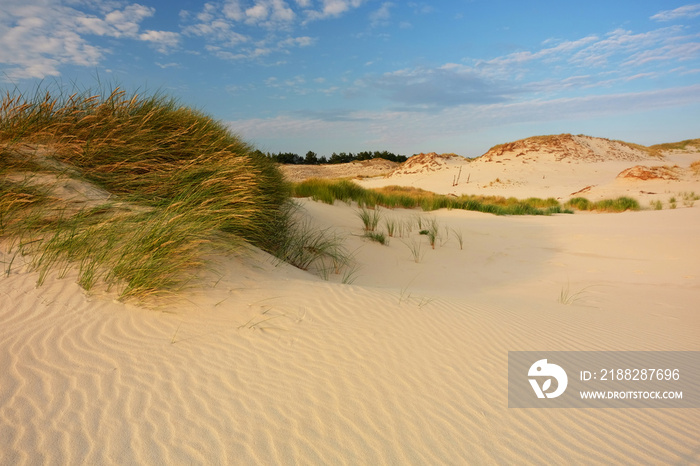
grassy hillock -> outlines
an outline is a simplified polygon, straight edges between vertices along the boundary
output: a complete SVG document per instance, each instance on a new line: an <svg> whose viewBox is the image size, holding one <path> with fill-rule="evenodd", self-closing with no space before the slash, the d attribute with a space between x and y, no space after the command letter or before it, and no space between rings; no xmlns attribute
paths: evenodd
<svg viewBox="0 0 700 466"><path fill-rule="evenodd" d="M289 233L289 189L275 165L232 134L222 123L164 96L141 97L117 89L112 92L54 96L44 91L31 97L6 94L0 105L0 235L9 247L11 259L4 265L7 274L18 254L32 258L31 266L41 272L40 282L51 269L62 273L75 266L79 271L79 283L88 290L100 280L118 287L122 296L144 296L176 288L192 277L191 271L204 264L203 256L216 248L228 248L241 239L279 255L278 246ZM109 198L76 204L55 193L67 180L94 185L109 193Z"/></svg>

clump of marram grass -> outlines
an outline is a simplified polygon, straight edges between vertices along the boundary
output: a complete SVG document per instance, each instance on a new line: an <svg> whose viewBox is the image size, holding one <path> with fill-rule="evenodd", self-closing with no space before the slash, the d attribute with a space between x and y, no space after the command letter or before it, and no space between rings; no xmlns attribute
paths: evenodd
<svg viewBox="0 0 700 466"><path fill-rule="evenodd" d="M627 197L623 196L615 199L606 199L599 201L595 203L595 210L611 212L623 212L629 210L640 210L639 202L634 199Z"/></svg>
<svg viewBox="0 0 700 466"><path fill-rule="evenodd" d="M385 218L385 225L387 232L388 237L392 237L396 234L397 226L398 222L393 218Z"/></svg>
<svg viewBox="0 0 700 466"><path fill-rule="evenodd" d="M432 249L435 249L435 244L437 239L439 238L440 232L439 224L436 219L432 218L429 222L428 227L426 230L421 231L421 235L425 231Z"/></svg>
<svg viewBox="0 0 700 466"><path fill-rule="evenodd" d="M585 198L581 197L571 198L565 205L566 207L573 208L584 211L615 212L623 212L629 210L635 211L640 210L640 207L638 201L632 198L623 196L613 199L604 199L596 202L592 202Z"/></svg>
<svg viewBox="0 0 700 466"><path fill-rule="evenodd" d="M325 279L331 271L337 275L350 263L350 255L344 250L343 239L329 229L318 229L307 221L302 221L294 226L292 234L286 235L286 240L279 245L278 258L303 270L317 270Z"/></svg>
<svg viewBox="0 0 700 466"><path fill-rule="evenodd" d="M457 197L437 194L417 188L394 186L390 186L377 189L366 189L348 180L309 179L292 185L292 195L296 197L310 197L315 200L331 204L337 200L345 202L355 201L359 206L372 207L378 205L389 208L420 208L425 211L430 211L445 208L477 211L499 215L551 215L557 213L572 213L572 211L561 207L556 199L547 199L531 198L523 200L493 196L469 196L465 195Z"/></svg>
<svg viewBox="0 0 700 466"><path fill-rule="evenodd" d="M175 100L159 95L143 97L116 89L108 93L61 95L37 92L34 98L7 94L0 105L0 236L15 238L14 246L31 255L33 267L40 271L41 281L50 270L66 270L73 265L79 272L78 282L88 290L99 280L120 287L122 296L145 296L179 287L192 278L194 269L203 264L203 256L213 248L227 248L240 238L273 253L279 253L280 232L291 231L280 227L287 221L288 188L275 165L231 133L226 126L195 110L181 106ZM95 184L111 194L110 204L86 207L71 205L51 195L51 189L27 182L29 173L61 175Z"/></svg>
<svg viewBox="0 0 700 466"><path fill-rule="evenodd" d="M357 214L363 223L364 227L363 228L365 232L374 232L378 226L381 216L378 209L369 209L365 207L361 207Z"/></svg>
<svg viewBox="0 0 700 466"><path fill-rule="evenodd" d="M310 197L314 200L323 202L328 204L332 204L337 200L348 203L355 201L359 206L372 207L378 204L379 197L370 190L367 190L348 180L332 180L312 178L292 185L292 193L294 197Z"/></svg>
<svg viewBox="0 0 700 466"><path fill-rule="evenodd" d="M382 245L384 245L388 244L388 241L385 234L382 232L376 232L368 231L362 236L369 239Z"/></svg>

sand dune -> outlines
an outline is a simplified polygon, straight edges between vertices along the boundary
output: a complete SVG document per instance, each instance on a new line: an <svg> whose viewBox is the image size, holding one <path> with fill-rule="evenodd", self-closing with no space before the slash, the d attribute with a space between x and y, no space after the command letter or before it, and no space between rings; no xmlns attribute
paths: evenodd
<svg viewBox="0 0 700 466"><path fill-rule="evenodd" d="M106 291L86 295L71 279L50 276L41 288L18 256L0 286L0 464L484 464L651 463L692 464L700 462L699 409L509 409L507 395L508 350L700 350L700 247L700 206L615 214L583 214L542 217L499 217L473 212L380 210L382 217L408 221L435 219L444 233L434 249L416 231L392 238L386 246L364 239L355 207L340 203L333 206L300 199L303 210L315 224L344 236L358 269L351 284L341 284L342 277L332 274L329 281L274 261L271 257L253 248L219 260L199 286L151 309L118 302ZM450 169L393 178L392 183L439 186L454 175ZM623 170L617 165L603 171L614 176L605 189L630 181L613 178ZM559 301L563 289L581 293L569 305ZM422 255L417 263L407 244L421 240ZM491 176L472 165L472 182ZM513 195L538 184L534 178L528 187L509 186ZM537 175L553 169L542 160ZM562 193L580 185L560 185ZM647 163L636 159L621 162L634 165ZM455 232L464 236L461 248Z"/></svg>
<svg viewBox="0 0 700 466"><path fill-rule="evenodd" d="M424 162L423 170L414 166L411 172L398 177L378 177L356 180L362 186L372 188L398 184L416 187L443 194L459 195L464 194L492 195L518 198L537 197L545 198L552 197L562 201L581 195L592 201L619 196L628 196L638 199L641 204L646 205L653 201L660 201L666 205L671 197L679 197L685 192L698 191L700 175L690 164L700 161L700 148L691 147L686 151L648 151L613 141L585 136L560 135L528 139L498 146L476 159L450 159L450 163L442 163L436 171L436 163ZM629 170L634 167L638 170L667 174L663 176L629 176Z"/></svg>

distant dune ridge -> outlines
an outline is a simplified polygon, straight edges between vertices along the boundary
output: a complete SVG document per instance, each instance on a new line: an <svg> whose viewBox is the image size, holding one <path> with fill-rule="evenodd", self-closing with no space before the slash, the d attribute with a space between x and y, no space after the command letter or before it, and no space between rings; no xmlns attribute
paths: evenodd
<svg viewBox="0 0 700 466"><path fill-rule="evenodd" d="M330 178L339 177L354 178L357 183L366 188L379 188L397 184L449 195L490 195L521 198L534 196L565 201L583 192L593 200L622 196L638 197L641 203L650 202L667 193L693 191L700 172L700 140L690 140L647 147L636 144L582 135L560 134L562 135L537 136L495 146L481 156L471 159L452 154L423 153L415 155L393 169L387 164L376 170L359 164L327 165L309 167L286 165L281 168L288 179L298 182L311 177Z"/></svg>
<svg viewBox="0 0 700 466"><path fill-rule="evenodd" d="M456 154L439 154L434 152L417 154L400 164L386 161L372 160L372 164L354 162L349 164L311 166L297 165L283 165L282 169L286 177L292 181L299 181L313 177L327 178L336 177L368 177L381 176L392 177L445 170L468 163L484 163L488 162L505 164L528 163L550 161L570 163L629 162L643 161L648 162L666 160L668 156L683 154L691 154L700 150L700 139L652 146L648 147L636 144L582 135L562 134L558 135L536 136L494 146L481 156L469 160Z"/></svg>
<svg viewBox="0 0 700 466"><path fill-rule="evenodd" d="M510 157L522 157L528 160L548 160L574 162L639 161L661 156L657 151L643 146L622 142L582 135L560 134L561 135L537 136L495 146L479 158L488 161L495 161Z"/></svg>
<svg viewBox="0 0 700 466"><path fill-rule="evenodd" d="M167 194L137 205L132 197L112 198L110 171L100 171L101 189L86 176L74 177L68 166L46 168L49 146L0 146L6 166L11 157L26 157L20 168L0 170L0 228L59 223L50 207L57 203L60 215L88 206L88 231L76 236L80 222L40 235L24 230L0 243L0 464L589 464L695 464L700 462L700 409L508 409L508 351L700 351L700 247L700 144L679 143L650 148L585 136L558 135L531 138L497 146L473 161L451 154L418 154L400 166L379 160L335 166L282 166L288 181L309 177L347 177L366 188L396 185L447 194L474 193L517 198L630 195L656 204L637 213L498 216L466 210L360 209L356 203L297 199L294 213L311 239L296 252L314 254L327 245L315 241L319 232L351 252L312 274L289 265L249 242L218 250L206 246L231 240L212 225L191 248L208 251L206 266L174 295L149 301L150 308L116 300L116 289L84 286L81 276L93 277L89 257L72 255L83 245L114 253L127 235L151 226L127 246L134 249L163 228L174 233L124 260L141 272L137 258L182 252L167 247L182 236L177 228L193 216L200 225L203 213L220 214L212 200L233 189L221 172L232 163L224 156L204 165L198 156L183 164L183 180L167 187L203 193L192 206ZM68 256L57 268L37 268L26 243L43 238L55 241L65 237ZM269 182L260 191L285 189L278 169L260 159L258 170L269 170ZM46 203L35 223L26 223L26 203ZM153 191L174 177L154 173ZM111 141L101 145L101 156L114 155ZM376 218L371 236L362 216ZM40 194L35 188L49 182L51 189ZM166 141L177 146L179 129ZM141 189L138 176L127 178ZM108 226L110 237L96 234Z"/></svg>

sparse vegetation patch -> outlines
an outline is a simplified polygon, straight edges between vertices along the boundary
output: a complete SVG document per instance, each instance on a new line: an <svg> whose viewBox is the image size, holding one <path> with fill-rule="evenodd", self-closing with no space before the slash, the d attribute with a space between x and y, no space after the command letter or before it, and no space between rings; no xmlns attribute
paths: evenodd
<svg viewBox="0 0 700 466"><path fill-rule="evenodd" d="M635 211L640 210L639 203L635 199L623 196L615 199L606 199L595 202L592 202L585 198L581 197L576 197L569 200L564 206L567 207L583 211L616 212L623 212L629 210Z"/></svg>
<svg viewBox="0 0 700 466"><path fill-rule="evenodd" d="M425 211L430 211L445 208L477 211L499 215L549 215L557 213L572 213L572 211L564 208L553 198L546 199L532 198L521 200L496 196L462 196L456 197L437 194L417 188L407 187L391 186L378 189L366 189L348 180L311 179L292 185L292 192L294 197L309 197L315 200L331 204L337 200L345 202L355 201L360 206L372 207L378 205L389 208L420 208Z"/></svg>

